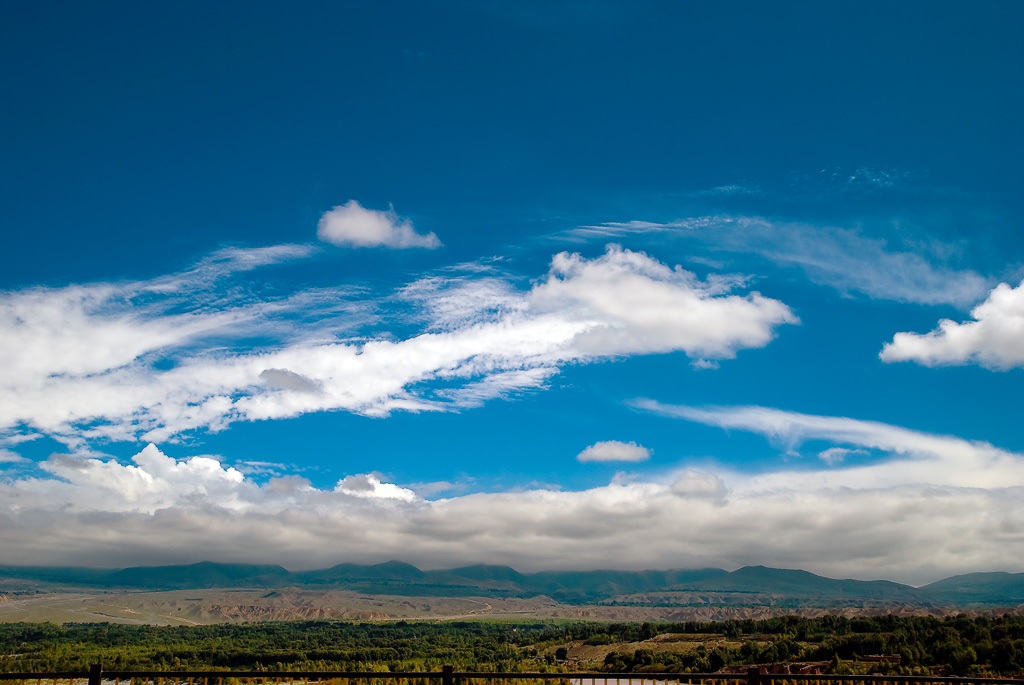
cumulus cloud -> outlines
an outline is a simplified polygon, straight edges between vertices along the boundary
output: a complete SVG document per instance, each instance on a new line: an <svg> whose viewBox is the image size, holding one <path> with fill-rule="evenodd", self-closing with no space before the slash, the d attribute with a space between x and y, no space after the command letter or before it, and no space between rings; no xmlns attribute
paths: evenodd
<svg viewBox="0 0 1024 685"><path fill-rule="evenodd" d="M886 578L925 583L947 575L982 569L1019 569L1019 550L1024 541L1024 472L1021 455L1003 452L992 446L849 419L796 415L756 407L735 413L711 412L703 420L801 439L835 439L873 449L888 445L891 451L872 467L871 478L860 477L861 466L749 474L723 469L683 467L661 479L635 477L576 492L541 487L517 492L480 492L432 500L374 474L352 474L324 490L297 476L273 478L259 485L233 467L205 455L175 459L149 445L125 465L111 459L54 457L45 462L43 475L0 480L0 541L8 564L62 564L72 555L80 564L102 566L191 562L203 560L283 564L290 568L325 567L342 561L375 562L396 558L429 568L488 561L529 571L558 568L605 568L612 557L623 568L735 567L752 564L803 568L835 577ZM905 471L907 462L919 462L927 468Z"/></svg>
<svg viewBox="0 0 1024 685"><path fill-rule="evenodd" d="M723 479L714 473L687 468L671 483L671 491L678 496L689 499L701 499L720 500L724 498L727 493L727 488Z"/></svg>
<svg viewBox="0 0 1024 685"><path fill-rule="evenodd" d="M32 478L19 482L19 494L35 497L51 497L67 506L98 506L107 511L142 511L150 513L194 497L214 498L220 506L230 509L243 508L245 477L238 469L224 466L214 458L201 455L176 461L150 444L132 458L132 465L122 465L116 461L97 458L82 459L58 454L41 463L40 467L55 479Z"/></svg>
<svg viewBox="0 0 1024 685"><path fill-rule="evenodd" d="M892 342L884 345L879 357L886 362L912 361L928 366L977 364L996 371L1024 367L1024 282L1014 288L1003 282L993 289L985 300L971 311L972 321L958 323L948 319L941 320L937 329L925 334L906 332L896 333Z"/></svg>
<svg viewBox="0 0 1024 685"><path fill-rule="evenodd" d="M396 249L421 248L433 249L441 246L441 242L433 232L426 234L417 233L409 220L400 218L392 209L381 211L364 208L356 200L350 200L343 205L337 206L323 214L318 222L317 233L320 240L343 247L384 247Z"/></svg>
<svg viewBox="0 0 1024 685"><path fill-rule="evenodd" d="M595 260L564 252L554 257L548 274L524 291L510 279L423 279L401 289L395 299L413 309L400 312L404 322L423 323L426 329L403 338L372 333L346 339L337 334L348 326L377 323L367 312L381 307L379 301L351 302L333 292L323 298L301 293L277 302L189 299L173 288L159 300L149 283L30 290L0 295L0 324L11 333L0 340L0 362L12 371L0 380L0 428L16 433L42 432L75 446L92 439L165 440L190 429L221 430L233 422L274 419L327 410L343 410L378 416L394 411L437 411L476 406L486 400L540 387L564 365L595 362L621 356L681 351L700 359L729 359L742 349L767 346L780 325L798 321L786 304L756 293L734 294L742 279L700 279L678 267L672 268L645 254L613 247ZM224 340L243 340L256 323L271 342L257 349L247 342L225 347Z"/></svg>
<svg viewBox="0 0 1024 685"><path fill-rule="evenodd" d="M960 270L944 265L944 259L952 250L946 245L914 245L901 248L851 229L794 222L779 222L753 216L703 216L662 223L643 221L615 222L581 227L557 237L574 241L605 240L628 235L663 235L702 241L712 250L734 253L754 253L776 264L799 268L814 282L834 288L845 294L860 293L871 298L925 304L948 304L965 307L977 301L990 285L988 279L970 270Z"/></svg>
<svg viewBox="0 0 1024 685"><path fill-rule="evenodd" d="M394 484L381 482L376 474L349 475L339 482L335 490L355 497L393 499L405 501L413 501L418 498L412 490L398 486Z"/></svg>
<svg viewBox="0 0 1024 685"><path fill-rule="evenodd" d="M598 442L589 446L577 455L577 460L581 462L606 462L613 461L640 462L650 459L651 451L633 441L627 442L613 441Z"/></svg>
<svg viewBox="0 0 1024 685"><path fill-rule="evenodd" d="M733 358L737 349L763 347L772 339L776 325L799 321L786 304L755 293L743 296L725 294L734 284L718 282L701 282L693 273L657 262L642 252L634 252L613 246L600 259L588 260L575 253L560 253L554 257L548 279L533 289L529 299L532 309L541 312L557 311L567 314L570 320L596 322L576 335L575 344L581 352L597 355L631 354L682 350L697 358Z"/></svg>

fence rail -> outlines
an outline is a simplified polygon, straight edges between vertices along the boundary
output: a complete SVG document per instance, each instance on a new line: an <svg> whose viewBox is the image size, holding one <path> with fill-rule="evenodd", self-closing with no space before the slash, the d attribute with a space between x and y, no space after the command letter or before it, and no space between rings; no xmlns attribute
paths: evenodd
<svg viewBox="0 0 1024 685"><path fill-rule="evenodd" d="M98 663L88 671L58 672L22 672L0 673L0 683L38 684L83 681L82 685L141 685L149 682L155 685L225 685L226 681L248 685L290 685L344 681L345 685L377 685L383 682L406 685L494 685L534 683L566 685L728 685L917 685L1024 685L1023 678L996 678L941 676L783 674L766 673L756 666L742 673L607 673L603 672L519 673L456 672L452 666L444 666L441 672L366 672L308 671L104 671Z"/></svg>

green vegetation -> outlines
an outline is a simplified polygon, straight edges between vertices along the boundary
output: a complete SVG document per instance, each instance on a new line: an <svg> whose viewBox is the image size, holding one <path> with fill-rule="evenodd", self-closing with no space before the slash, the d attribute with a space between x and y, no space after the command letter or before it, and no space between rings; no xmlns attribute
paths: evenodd
<svg viewBox="0 0 1024 685"><path fill-rule="evenodd" d="M517 634L506 624L476 622L435 624L418 623L281 622L180 627L138 626L105 623L87 624L0 624L0 658L0 671L83 670L93 663L103 663L105 670L182 670L186 669L396 671L440 670L443 663L480 671L511 671L523 668L520 650L507 640Z"/></svg>
<svg viewBox="0 0 1024 685"><path fill-rule="evenodd" d="M702 645L690 651L662 652L640 649L630 653L611 652L604 658L604 669L614 672L644 671L655 672L712 672L723 666L794 662L830 662L831 672L922 674L934 672L957 675L995 674L1010 675L1024 671L1024 617L1008 615L996 618L955 616L942 619L931 617L901 617L887 615L878 617L849 618L830 616L815 619L787 616L757 621L750 620L713 623L695 622L658 626L659 632L680 633L716 633L741 644L737 647L720 646L710 649ZM634 641L645 633L642 626L595 626L594 631L621 641ZM860 661L861 656L877 654L899 655L899 663L869 663Z"/></svg>
<svg viewBox="0 0 1024 685"><path fill-rule="evenodd" d="M106 670L265 670L438 671L443 664L453 664L457 670L502 672L568 668L628 672L712 672L727 666L792 662L817 662L830 672L915 674L1012 675L1024 671L1024 617L900 617L889 615L851 619L831 616L814 619L790 616L761 620L673 623L634 623L422 622L366 623L316 621L171 627L106 624L0 624L0 672L86 670L91 663L102 662ZM899 655L899 663L865 662L860 657L877 654ZM589 661L578 656L589 649L600 651L604 657Z"/></svg>

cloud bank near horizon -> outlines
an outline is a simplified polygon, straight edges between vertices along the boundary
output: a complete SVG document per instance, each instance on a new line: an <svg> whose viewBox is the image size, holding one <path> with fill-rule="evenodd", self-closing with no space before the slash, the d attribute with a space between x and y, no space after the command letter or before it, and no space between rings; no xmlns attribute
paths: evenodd
<svg viewBox="0 0 1024 685"><path fill-rule="evenodd" d="M72 555L78 564L107 566L218 561L281 564L294 569L328 566L343 561L371 563L397 558L427 569L486 561L525 570L606 568L610 565L629 569L761 565L797 567L831 577L884 578L918 584L978 569L1020 570L1016 551L1024 541L1024 514L1017 505L1024 494L1024 456L981 443L846 418L805 415L759 407L729 409L682 407L644 401L637 408L670 417L759 433L791 445L821 439L840 447L881 452L866 463L825 465L819 460L753 475L723 467L680 465L656 478L620 474L608 485L576 491L539 488L428 499L377 474L350 474L331 489L317 489L299 475L277 476L259 485L236 468L204 455L175 460L150 444L125 465L112 459L53 456L41 465L50 477L23 477L0 482L0 540L12 564L62 564Z"/></svg>

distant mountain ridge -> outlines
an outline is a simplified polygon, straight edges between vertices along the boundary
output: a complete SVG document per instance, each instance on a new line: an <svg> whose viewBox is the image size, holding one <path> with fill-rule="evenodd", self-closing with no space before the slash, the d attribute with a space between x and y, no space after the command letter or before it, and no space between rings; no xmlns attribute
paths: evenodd
<svg viewBox="0 0 1024 685"><path fill-rule="evenodd" d="M886 580L867 581L825 578L806 571L749 566L729 573L719 568L657 571L547 571L523 574L509 567L480 565L428 572L397 560L371 566L345 563L323 570L292 572L278 565L222 564L208 561L187 565L124 568L113 570L87 568L0 566L0 593L9 585L46 589L78 587L156 591L219 588L323 588L352 590L368 594L451 597L526 597L547 596L561 603L677 606L714 605L791 607L795 608L848 606L941 607L1013 607L1024 604L1024 573L990 572L955 576L918 588Z"/></svg>
<svg viewBox="0 0 1024 685"><path fill-rule="evenodd" d="M926 585L919 589L937 600L956 605L970 604L974 603L983 604L987 602L987 598L994 596L1002 597L1010 604L1024 604L1024 573L1013 574L1006 572L989 572L987 573L974 573L954 576Z"/></svg>

